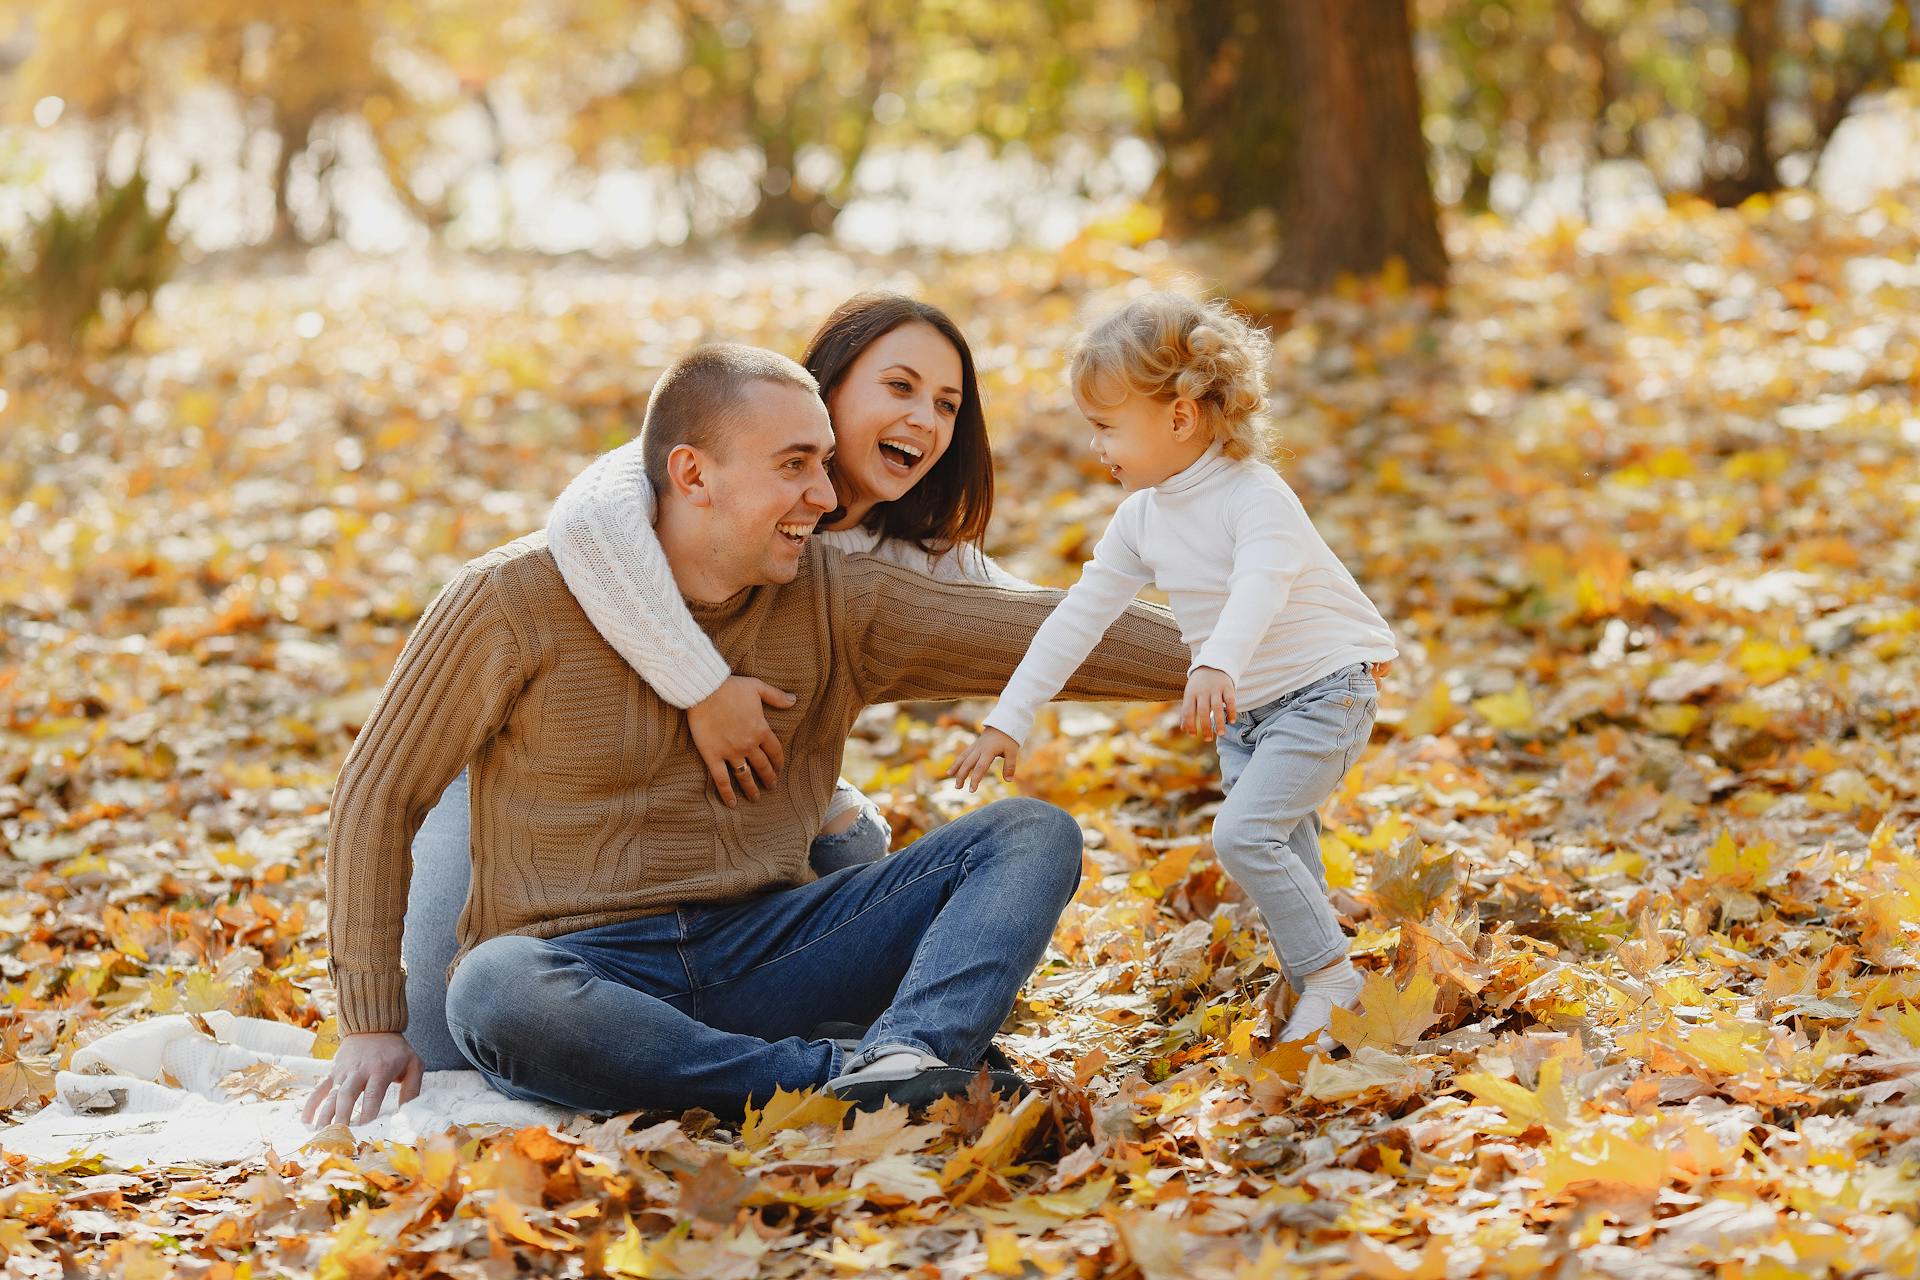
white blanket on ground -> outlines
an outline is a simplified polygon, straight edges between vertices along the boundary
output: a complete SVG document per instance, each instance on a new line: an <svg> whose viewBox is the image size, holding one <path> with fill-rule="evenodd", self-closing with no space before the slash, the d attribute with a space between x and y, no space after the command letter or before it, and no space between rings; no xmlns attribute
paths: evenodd
<svg viewBox="0 0 1920 1280"><path fill-rule="evenodd" d="M259 1157L270 1145L280 1155L292 1155L316 1133L298 1114L313 1086L326 1074L329 1064L311 1056L313 1033L287 1024L214 1012L199 1024L183 1014L157 1017L114 1032L74 1052L69 1070L57 1074L54 1102L16 1126L0 1127L0 1150L52 1161L81 1153L98 1154L123 1167L234 1162ZM414 1143L454 1125L560 1126L576 1114L558 1107L514 1101L492 1090L477 1071L427 1072L418 1097L396 1109L397 1090L390 1090L378 1117L351 1130L356 1139Z"/></svg>

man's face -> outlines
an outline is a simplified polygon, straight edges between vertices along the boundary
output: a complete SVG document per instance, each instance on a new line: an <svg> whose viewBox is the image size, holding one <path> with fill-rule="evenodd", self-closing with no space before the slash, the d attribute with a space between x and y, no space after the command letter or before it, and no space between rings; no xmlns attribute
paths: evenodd
<svg viewBox="0 0 1920 1280"><path fill-rule="evenodd" d="M756 382L748 389L736 411L740 418L705 464L712 497L712 551L737 589L793 581L805 546L821 517L838 504L827 470L835 443L825 406L813 392L783 383Z"/></svg>

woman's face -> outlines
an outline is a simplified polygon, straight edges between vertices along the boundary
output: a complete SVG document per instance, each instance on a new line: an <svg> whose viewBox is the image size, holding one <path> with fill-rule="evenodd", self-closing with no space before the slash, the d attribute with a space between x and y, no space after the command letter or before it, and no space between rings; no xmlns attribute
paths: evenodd
<svg viewBox="0 0 1920 1280"><path fill-rule="evenodd" d="M900 325L872 342L857 356L826 399L836 438L833 477L842 505L847 508L899 499L923 478L948 448L961 402L962 365L957 349L937 330L921 321Z"/></svg>

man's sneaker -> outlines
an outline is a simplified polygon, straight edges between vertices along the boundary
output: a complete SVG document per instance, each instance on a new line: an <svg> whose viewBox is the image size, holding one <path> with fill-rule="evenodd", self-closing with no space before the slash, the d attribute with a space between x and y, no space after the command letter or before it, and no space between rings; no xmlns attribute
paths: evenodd
<svg viewBox="0 0 1920 1280"><path fill-rule="evenodd" d="M855 1105L856 1110L869 1111L895 1101L917 1111L945 1096L965 1095L984 1069L991 1090L1010 1099L1024 1096L1028 1090L1026 1082L1009 1068L997 1068L991 1062L978 1069L957 1068L910 1046L879 1046L883 1051L875 1060L826 1082L827 1090ZM827 1024L815 1031L826 1033L823 1038L846 1039L832 1035L833 1030L853 1029L846 1025ZM992 1050L1004 1064L1004 1055Z"/></svg>
<svg viewBox="0 0 1920 1280"><path fill-rule="evenodd" d="M833 1040L850 1057L856 1053L870 1028L866 1025L848 1022L825 1022L814 1026L809 1038ZM993 1071L1015 1074L1016 1070L1009 1056L995 1044L990 1043L982 1058L983 1064Z"/></svg>
<svg viewBox="0 0 1920 1280"><path fill-rule="evenodd" d="M1025 1096L1029 1090L1026 1081L1014 1073L983 1068L971 1069L943 1065L923 1066L907 1075L854 1073L829 1082L827 1088L842 1099L853 1103L857 1111L875 1111L889 1102L902 1104L917 1112L944 1097L966 1095L984 1070L991 1091L1011 1100Z"/></svg>

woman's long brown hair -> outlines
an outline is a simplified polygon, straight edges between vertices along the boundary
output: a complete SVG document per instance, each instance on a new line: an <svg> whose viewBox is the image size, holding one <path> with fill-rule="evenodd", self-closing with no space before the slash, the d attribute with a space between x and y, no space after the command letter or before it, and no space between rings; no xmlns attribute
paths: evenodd
<svg viewBox="0 0 1920 1280"><path fill-rule="evenodd" d="M810 341L801 362L818 381L822 397L830 406L832 393L854 361L872 343L905 323L927 323L953 345L961 362L961 398L948 448L922 479L900 499L876 504L863 523L883 536L908 539L932 553L959 543L982 544L993 507L993 468L974 360L963 334L947 314L930 304L889 292L865 292L845 300L822 324ZM823 527L838 517L836 512L822 520Z"/></svg>

